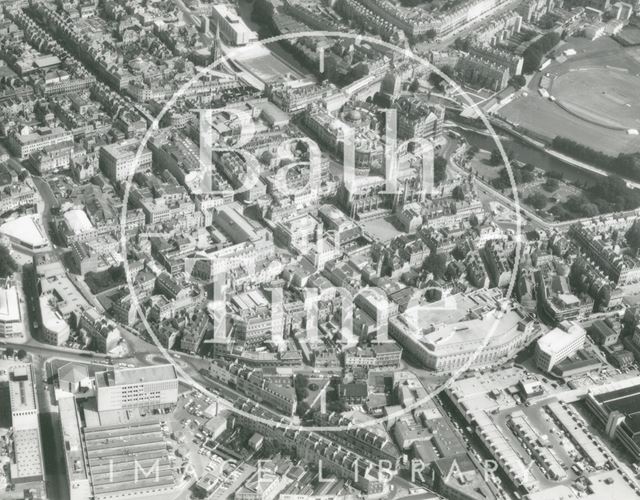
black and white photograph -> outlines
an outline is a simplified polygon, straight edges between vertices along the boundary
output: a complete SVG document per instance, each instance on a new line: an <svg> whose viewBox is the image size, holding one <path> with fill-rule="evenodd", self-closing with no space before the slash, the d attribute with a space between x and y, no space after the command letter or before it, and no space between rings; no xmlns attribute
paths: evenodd
<svg viewBox="0 0 640 500"><path fill-rule="evenodd" d="M640 0L0 0L0 500L640 500Z"/></svg>

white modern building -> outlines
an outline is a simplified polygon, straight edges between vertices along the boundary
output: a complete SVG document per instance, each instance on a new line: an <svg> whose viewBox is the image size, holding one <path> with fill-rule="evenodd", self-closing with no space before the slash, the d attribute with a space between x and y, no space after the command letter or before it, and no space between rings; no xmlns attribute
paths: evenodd
<svg viewBox="0 0 640 500"><path fill-rule="evenodd" d="M6 236L11 242L14 248L23 252L34 253L49 250L51 249L47 235L42 225L39 215L25 215L8 221L0 226L0 233Z"/></svg>
<svg viewBox="0 0 640 500"><path fill-rule="evenodd" d="M63 217L71 231L76 235L87 232L93 231L94 227L84 210L75 208L67 211L63 215Z"/></svg>
<svg viewBox="0 0 640 500"><path fill-rule="evenodd" d="M60 346L64 345L68 341L70 334L70 329L69 325L57 308L51 296L42 296L39 298L42 324L42 331L47 342L53 345Z"/></svg>
<svg viewBox="0 0 640 500"><path fill-rule="evenodd" d="M7 284L0 289L0 338L8 339L22 336L24 332L24 328L22 319L22 315L17 288L13 285Z"/></svg>
<svg viewBox="0 0 640 500"><path fill-rule="evenodd" d="M133 171L138 172L143 171L151 167L152 159L152 154L150 150L145 147L140 154L140 157L137 156L140 143L135 139L128 139L119 143L100 147L99 162L100 168L110 180L119 182L126 180Z"/></svg>
<svg viewBox="0 0 640 500"><path fill-rule="evenodd" d="M258 40L258 36L256 32L252 31L239 16L237 12L233 6L224 4L214 5L212 11L212 26L217 26L221 35L225 41L237 46L245 45Z"/></svg>
<svg viewBox="0 0 640 500"><path fill-rule="evenodd" d="M171 364L164 365L134 368L118 368L96 373L95 377L96 385L97 408L99 412L138 408L143 409L151 409L167 407L176 404L178 397L178 380L176 370Z"/></svg>
<svg viewBox="0 0 640 500"><path fill-rule="evenodd" d="M21 484L28 483L35 484L44 482L44 472L41 439L39 424L39 414L37 398L33 382L33 371L30 364L21 364L12 367L8 370L9 374L9 390L13 441L12 460L10 466L10 474L11 482Z"/></svg>
<svg viewBox="0 0 640 500"><path fill-rule="evenodd" d="M555 328L547 333L538 340L535 353L536 365L541 369L549 372L560 362L575 353L584 346L587 331L578 324L574 322L563 322L560 327Z"/></svg>
<svg viewBox="0 0 640 500"><path fill-rule="evenodd" d="M441 301L413 308L389 320L389 333L403 348L406 352L410 352L427 368L441 372L452 372L456 370L489 366L511 357L530 343L539 335L539 329L528 315L516 306L500 305L490 291L482 290L466 295L460 294L448 297Z"/></svg>

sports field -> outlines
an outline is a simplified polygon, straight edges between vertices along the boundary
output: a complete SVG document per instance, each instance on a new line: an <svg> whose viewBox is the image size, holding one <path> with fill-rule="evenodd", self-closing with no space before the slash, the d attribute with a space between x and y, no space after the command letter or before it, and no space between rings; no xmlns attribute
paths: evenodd
<svg viewBox="0 0 640 500"><path fill-rule="evenodd" d="M640 77L626 70L609 68L586 68L572 69L553 80L550 92L570 112L588 121L592 121L606 126L623 129L640 128Z"/></svg>
<svg viewBox="0 0 640 500"><path fill-rule="evenodd" d="M530 87L526 89L527 95L521 95L502 108L499 114L512 123L550 140L557 136L562 136L612 155L622 152L640 152L640 137L627 134L627 129L640 129L640 48L624 48L611 38L605 37L592 42L584 38L570 38L566 44L560 46L557 52L570 48L576 49L577 54L568 58L563 62L554 62L544 70L552 82L549 93L556 98L555 103L539 95L537 91L539 78L534 78Z"/></svg>

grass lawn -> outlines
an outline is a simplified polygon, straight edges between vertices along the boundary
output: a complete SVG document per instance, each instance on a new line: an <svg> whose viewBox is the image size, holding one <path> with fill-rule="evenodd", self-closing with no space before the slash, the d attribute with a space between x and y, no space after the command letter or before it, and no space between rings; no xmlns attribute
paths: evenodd
<svg viewBox="0 0 640 500"><path fill-rule="evenodd" d="M558 102L553 102L540 96L536 89L529 89L528 96L520 96L499 110L499 114L513 124L545 138L550 141L557 136L562 136L614 156L622 152L628 153L640 151L640 137L628 135L625 130L613 130L591 122L598 117L603 117L602 122L609 125L617 124L629 128L640 128L640 76L640 49L631 47L625 48L609 37L603 37L592 42L580 37L568 39L561 49L573 48L577 53L562 62L552 62L544 71L552 81L551 92L568 109L563 109Z"/></svg>
<svg viewBox="0 0 640 500"><path fill-rule="evenodd" d="M489 161L491 155L489 151L481 150L471 159L468 166L472 169L473 172L477 172L478 174L483 180L488 181L499 177L499 173L502 167L502 164L497 166L491 165Z"/></svg>

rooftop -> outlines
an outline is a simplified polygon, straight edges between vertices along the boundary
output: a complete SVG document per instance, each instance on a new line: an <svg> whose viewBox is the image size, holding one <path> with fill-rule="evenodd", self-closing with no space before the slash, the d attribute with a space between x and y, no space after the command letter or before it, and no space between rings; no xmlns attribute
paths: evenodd
<svg viewBox="0 0 640 500"><path fill-rule="evenodd" d="M42 457L40 441L40 433L38 417L38 408L35 391L33 386L31 365L23 364L9 368L9 388L12 419L14 459L11 465L11 473L12 479L21 478L42 478L43 472Z"/></svg>
<svg viewBox="0 0 640 500"><path fill-rule="evenodd" d="M75 398L71 397L58 399L59 409L59 417L62 430L62 435L64 442L64 446L67 472L71 481L86 479L87 475L86 467L82 450L82 446L80 432L81 423L76 409Z"/></svg>
<svg viewBox="0 0 640 500"><path fill-rule="evenodd" d="M167 447L158 421L154 422L131 422L123 424L84 429L84 437L94 496L95 499L113 498L117 495L147 494L173 488L175 481L171 464L168 458ZM144 471L152 469L155 473L151 475L142 474L142 478L138 477L139 467ZM117 467L109 467L115 463Z"/></svg>
<svg viewBox="0 0 640 500"><path fill-rule="evenodd" d="M584 329L578 324L573 325L566 331L561 328L555 328L547 333L538 340L538 348L544 352L549 353L559 352L567 346L572 344L580 339L585 337L586 333Z"/></svg>
<svg viewBox="0 0 640 500"><path fill-rule="evenodd" d="M169 364L163 365L133 368L117 368L112 370L96 373L96 385L100 387L135 384L156 381L177 379L177 375L174 367Z"/></svg>
<svg viewBox="0 0 640 500"><path fill-rule="evenodd" d="M72 209L65 212L63 216L68 225L75 235L85 232L93 230L93 225L90 221L85 211L81 209Z"/></svg>
<svg viewBox="0 0 640 500"><path fill-rule="evenodd" d="M8 286L0 288L0 321L5 322L17 322L21 320L21 314L17 290L15 286Z"/></svg>
<svg viewBox="0 0 640 500"><path fill-rule="evenodd" d="M4 234L13 239L17 240L26 245L33 248L46 247L49 242L45 231L42 225L39 215L25 215L8 221L0 226L0 233Z"/></svg>

